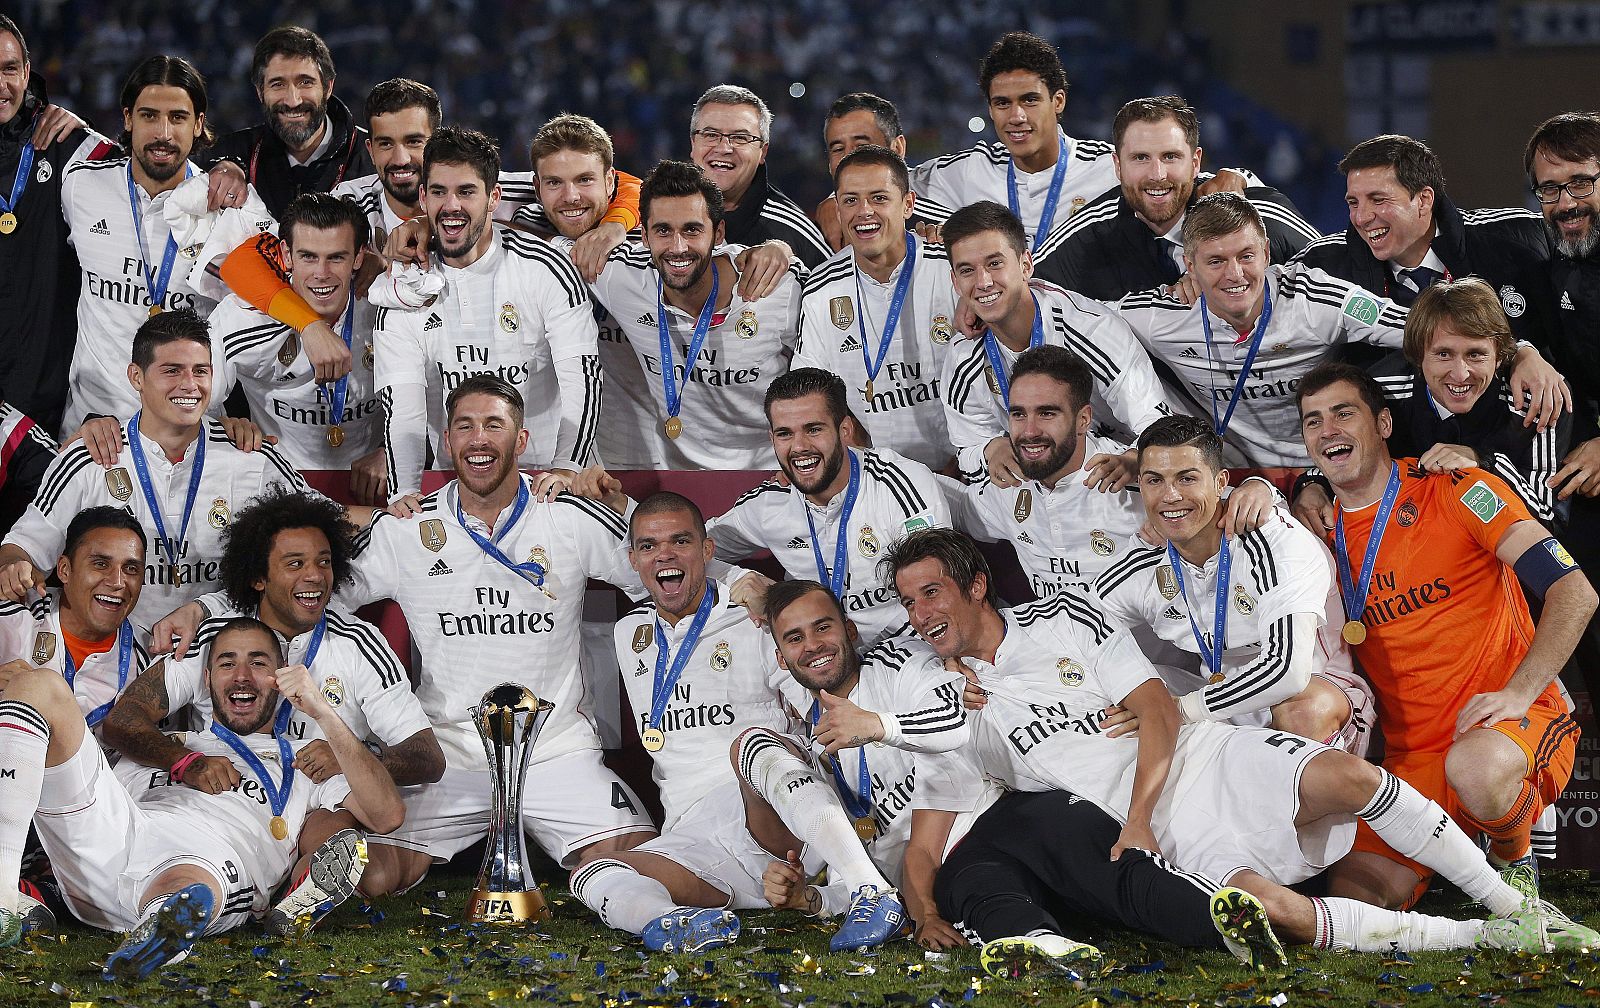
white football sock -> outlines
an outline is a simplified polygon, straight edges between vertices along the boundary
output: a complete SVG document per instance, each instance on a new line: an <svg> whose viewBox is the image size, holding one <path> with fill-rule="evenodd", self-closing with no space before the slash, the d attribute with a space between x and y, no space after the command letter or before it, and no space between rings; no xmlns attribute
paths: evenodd
<svg viewBox="0 0 1600 1008"><path fill-rule="evenodd" d="M1380 770L1381 782L1372 800L1357 815L1395 851L1426 866L1498 915L1513 913L1522 905L1523 896L1503 881L1486 860L1485 855L1450 818L1439 805L1387 771Z"/></svg>
<svg viewBox="0 0 1600 1008"><path fill-rule="evenodd" d="M1314 947L1346 951L1379 952L1404 952L1459 949L1475 947L1482 930L1482 920L1461 921L1417 913L1390 910L1347 898L1313 898L1317 920Z"/></svg>
<svg viewBox="0 0 1600 1008"><path fill-rule="evenodd" d="M34 707L20 701L0 701L0 908L14 913L18 907L18 886L23 852L31 822L39 804L48 745L51 732L48 722Z"/></svg>
<svg viewBox="0 0 1600 1008"><path fill-rule="evenodd" d="M659 881L640 874L631 866L617 860L601 859L585 865L572 874L571 892L611 927L639 936L648 924L676 910L678 906L665 886Z"/></svg>
<svg viewBox="0 0 1600 1008"><path fill-rule="evenodd" d="M829 867L830 875L845 883L852 893L866 884L885 890L892 888L865 850L853 824L828 781L808 763L796 756L773 735L754 732L746 736L740 752L739 765L746 781L775 810L797 839L820 854Z"/></svg>

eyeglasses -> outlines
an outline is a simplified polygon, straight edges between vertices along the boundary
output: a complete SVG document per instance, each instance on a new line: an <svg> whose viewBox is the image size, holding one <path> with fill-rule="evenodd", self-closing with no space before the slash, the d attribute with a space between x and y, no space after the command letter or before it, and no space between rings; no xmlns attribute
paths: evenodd
<svg viewBox="0 0 1600 1008"><path fill-rule="evenodd" d="M697 141L707 146L717 146L725 141L735 147L744 147L761 142L762 137L744 132L727 133L711 128L701 128L692 132L691 136Z"/></svg>
<svg viewBox="0 0 1600 1008"><path fill-rule="evenodd" d="M1576 200L1588 197L1595 192L1597 179L1593 176L1576 176L1564 184L1548 183L1532 187L1532 191L1541 204L1554 204L1559 202L1563 191Z"/></svg>

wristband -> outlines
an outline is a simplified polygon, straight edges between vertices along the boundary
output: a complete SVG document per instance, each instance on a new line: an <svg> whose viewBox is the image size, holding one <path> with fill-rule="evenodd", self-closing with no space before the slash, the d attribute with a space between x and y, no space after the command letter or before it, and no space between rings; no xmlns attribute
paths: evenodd
<svg viewBox="0 0 1600 1008"><path fill-rule="evenodd" d="M182 776L188 767L197 760L201 758L202 754L195 751L188 751L174 763L169 773L169 777L173 780L181 782Z"/></svg>

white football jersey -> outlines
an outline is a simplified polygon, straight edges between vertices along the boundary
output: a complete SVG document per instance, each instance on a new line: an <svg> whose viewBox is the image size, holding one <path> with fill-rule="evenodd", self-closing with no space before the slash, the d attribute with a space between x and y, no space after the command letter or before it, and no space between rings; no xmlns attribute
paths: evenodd
<svg viewBox="0 0 1600 1008"><path fill-rule="evenodd" d="M950 527L950 511L937 479L925 466L891 452L850 448L848 452L860 462L860 488L846 529L839 528L846 493L837 494L825 507L817 507L795 488L768 481L741 496L726 513L708 522L708 534L715 540L717 556L731 562L768 549L790 578L818 580L827 585L841 533L846 537L847 570L842 601L848 616L856 623L864 646L903 632L907 619L893 586L880 581L876 565L886 547L907 533L926 527ZM820 550L825 570L819 570L814 546Z"/></svg>
<svg viewBox="0 0 1600 1008"><path fill-rule="evenodd" d="M1130 442L1149 424L1171 412L1149 357L1130 333L1127 324L1108 306L1035 279L1029 285L1044 316L1043 345L1066 347L1086 363L1094 378L1091 400L1098 428L1111 421L1120 439ZM983 339L961 338L947 356L944 386L947 423L963 476L973 481L984 474L983 447L994 438L1008 434L1009 418ZM1020 354L995 341L1007 377Z"/></svg>
<svg viewBox="0 0 1600 1008"><path fill-rule="evenodd" d="M892 450L936 470L944 468L953 455L943 409L940 381L955 332L956 297L944 248L915 237L915 256L902 262L883 284L855 267L854 250L847 246L811 273L803 290L799 340L792 367L819 367L844 379L848 406L871 435L874 447ZM877 357L895 286L906 268L914 272L893 336L867 397L867 356Z"/></svg>
<svg viewBox="0 0 1600 1008"><path fill-rule="evenodd" d="M352 369L346 380L346 396L342 413L336 421L333 414L335 386L318 384L300 338L288 327L230 295L214 310L209 320L213 343L222 346L221 368L213 379L213 400L223 400L236 383L243 388L253 418L265 434L277 437L276 448L296 469L348 471L357 460L381 446L382 423L374 381L375 345L373 335L374 309L363 298L355 301L351 343ZM329 427L337 422L343 437L338 447L330 444ZM331 325L336 334L343 335L344 315Z"/></svg>
<svg viewBox="0 0 1600 1008"><path fill-rule="evenodd" d="M127 510L139 520L148 540L144 586L132 618L138 625L151 625L184 604L219 587L222 537L234 514L275 482L292 491L314 493L270 444L248 454L235 448L219 421L207 419L201 429L206 455L187 530L182 536L183 513L201 439L191 443L179 463L170 462L159 444L140 434L152 488L167 532L175 539L176 564L161 540L127 443L127 421L123 421L123 448L115 466L107 469L94 462L85 446L77 443L57 457L47 470L38 495L4 540L23 549L40 569L51 569L63 550L68 525L80 510L103 504Z"/></svg>
<svg viewBox="0 0 1600 1008"><path fill-rule="evenodd" d="M419 490L426 450L431 442L437 468L448 467L443 438L445 399L466 376L485 373L505 379L524 397L529 443L520 460L524 466L581 468L590 463L599 411L601 381L593 307L586 288L566 256L542 239L493 225L496 239L477 262L460 269L434 261L446 285L433 303L415 311L380 309L375 319L376 381L388 417L384 437L391 497Z"/></svg>
<svg viewBox="0 0 1600 1008"><path fill-rule="evenodd" d="M67 642L61 631L59 590L52 589L25 604L0 600L0 663L22 660L35 667L48 668L64 676L68 654ZM142 673L149 662L149 630L130 623L132 635L127 668L122 668L119 636L113 636L106 650L91 655L76 669L71 684L80 710L86 719L96 712L95 727L124 688Z"/></svg>
<svg viewBox="0 0 1600 1008"><path fill-rule="evenodd" d="M421 513L401 520L383 512L358 536L353 581L339 592L340 605L351 611L379 599L393 599L400 604L421 660L417 694L453 769L487 769L486 756L470 713L488 690L503 682L519 682L555 706L535 748L535 762L580 749L599 747L578 668L585 587L592 576L639 595L642 589L627 560L627 523L603 504L566 494L546 503L530 498L516 525L505 527L514 504L495 521L501 551L514 562L536 561L547 571L542 591L483 551L458 520L458 487L453 480L422 500Z"/></svg>
<svg viewBox="0 0 1600 1008"><path fill-rule="evenodd" d="M774 466L763 400L770 381L787 371L798 331L803 266L795 259L776 290L758 301L746 302L737 293L738 274L728 265L744 248L734 245L723 246L718 257L721 291L734 288L727 310L713 320L699 355L690 367L683 363L698 319L658 300L659 275L644 248L625 244L614 251L593 287L595 296L613 312L639 361L654 404L653 436L658 442L666 468L678 470L768 470ZM668 416L658 321L660 308L665 307L673 355L668 363L677 377L682 431L678 439L667 438L662 425Z"/></svg>
<svg viewBox="0 0 1600 1008"><path fill-rule="evenodd" d="M936 158L918 165L911 173L911 184L918 198L917 213L932 223L943 224L954 210L988 199L1008 207L1008 169L1013 164L1010 153L1001 141L979 143L970 149ZM1064 137L1069 161L1050 232L1064 228L1073 214L1118 184L1112 146L1104 141ZM1020 217L1030 245L1034 243L1055 169L1054 165L1037 173L1016 170L1016 195Z"/></svg>
<svg viewBox="0 0 1600 1008"><path fill-rule="evenodd" d="M1401 347L1406 311L1392 302L1318 269L1295 262L1266 268L1272 314L1238 397L1239 401L1223 436L1229 464L1257 467L1307 467L1310 463L1302 441L1295 392L1302 377L1346 343L1360 341L1391 349ZM1178 381L1174 396L1184 411L1209 420L1226 414L1250 347L1250 333L1241 338L1231 325L1211 312L1212 342L1208 345L1200 300L1190 307L1158 290L1129 295L1114 306L1150 355L1162 362Z"/></svg>

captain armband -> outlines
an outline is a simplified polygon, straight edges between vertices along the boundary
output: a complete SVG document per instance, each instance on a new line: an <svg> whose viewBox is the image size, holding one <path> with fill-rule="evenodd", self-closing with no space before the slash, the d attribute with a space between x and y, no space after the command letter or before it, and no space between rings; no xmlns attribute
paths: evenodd
<svg viewBox="0 0 1600 1008"><path fill-rule="evenodd" d="M1579 566L1567 550L1553 537L1548 536L1526 550L1517 560L1514 566L1515 573L1525 588L1542 598L1551 585L1573 571L1578 570Z"/></svg>

